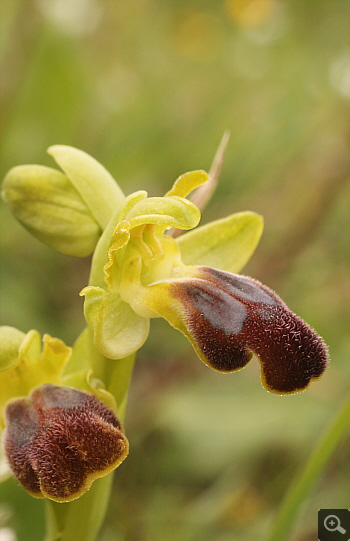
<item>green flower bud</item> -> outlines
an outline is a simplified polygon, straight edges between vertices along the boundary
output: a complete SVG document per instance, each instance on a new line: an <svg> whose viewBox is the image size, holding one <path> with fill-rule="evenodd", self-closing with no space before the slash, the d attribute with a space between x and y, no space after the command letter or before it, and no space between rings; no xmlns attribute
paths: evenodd
<svg viewBox="0 0 350 541"><path fill-rule="evenodd" d="M63 254L75 256L84 257L92 253L102 231L81 196L66 175L54 169L37 165L25 165L12 168L5 177L2 192L3 198L19 221L34 236L45 244Z"/></svg>

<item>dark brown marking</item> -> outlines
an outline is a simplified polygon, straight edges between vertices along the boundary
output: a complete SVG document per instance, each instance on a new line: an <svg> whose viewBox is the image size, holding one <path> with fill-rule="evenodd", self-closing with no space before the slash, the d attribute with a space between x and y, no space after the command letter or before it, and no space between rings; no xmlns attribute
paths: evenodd
<svg viewBox="0 0 350 541"><path fill-rule="evenodd" d="M230 372L243 368L255 353L261 361L263 382L269 391L288 393L304 390L311 380L320 377L328 364L328 351L323 341L310 326L292 312L276 294L265 286L250 278L212 269L208 267L199 267L197 278L184 281L178 281L171 285L171 293L180 300L184 308L184 323L203 359L212 368L224 372Z"/></svg>

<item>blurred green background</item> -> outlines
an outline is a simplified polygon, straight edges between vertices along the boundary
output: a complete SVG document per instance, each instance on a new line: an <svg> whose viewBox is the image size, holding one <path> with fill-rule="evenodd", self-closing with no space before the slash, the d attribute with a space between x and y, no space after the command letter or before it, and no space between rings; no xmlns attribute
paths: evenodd
<svg viewBox="0 0 350 541"><path fill-rule="evenodd" d="M162 321L153 321L151 337L138 354L125 427L131 448L130 456L116 473L113 496L99 541L250 541L263 539L290 481L339 407L349 385L349 203L349 143L350 57L349 41L350 3L346 0L167 0L1 0L2 113L1 176L12 166L25 163L54 164L44 149L55 143L72 145L87 151L107 167L126 193L145 188L152 195L163 195L178 175L192 169L208 168L225 129L231 132L219 188L203 216L203 223L236 211L253 210L265 216L265 229L262 241L244 272L274 288L291 308L311 324L329 344L332 362L323 378L302 394L282 397L267 393L260 385L258 363L254 361L243 371L230 375L217 374L199 362L187 341ZM1 203L1 323L27 331L33 327L72 343L84 325L80 292L87 282L90 261L61 256L32 239ZM291 540L310 541L317 538L317 509L348 507L349 465L346 452L347 439L338 450L304 506ZM43 534L43 506L9 480L0 488L0 534L4 540L41 541Z"/></svg>

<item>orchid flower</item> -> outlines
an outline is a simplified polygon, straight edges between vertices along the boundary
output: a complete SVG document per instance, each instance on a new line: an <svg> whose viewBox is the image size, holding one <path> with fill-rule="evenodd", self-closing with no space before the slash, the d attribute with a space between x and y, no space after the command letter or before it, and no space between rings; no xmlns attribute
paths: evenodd
<svg viewBox="0 0 350 541"><path fill-rule="evenodd" d="M243 369L255 354L261 364L261 382L267 390L281 394L303 391L324 372L328 362L328 353L324 342L313 329L291 311L276 293L255 279L239 274L255 250L263 230L263 218L254 212L240 212L198 227L201 216L200 210L193 201L204 201L214 186L205 171L193 171L180 176L163 197L149 197L146 191L138 191L126 197L107 170L89 155L72 147L57 145L48 150L63 171L37 165L18 166L10 170L4 181L2 195L18 220L36 237L50 247L64 254L82 257L93 253L89 283L80 293L84 298L84 313L87 326L71 349L58 339L44 335L42 351L38 331L30 331L27 335L8 326L0 330L0 411L5 453L13 474L32 495L59 502L70 502L91 489L82 499L86 504L69 503L71 511L59 512L53 503L49 539L57 539L61 534L53 524L64 524L73 539L94 540L107 505L110 482L100 479L122 463L128 452L128 443L122 425L135 355L147 339L151 319L162 317L188 338L199 358L208 366L225 374ZM77 530L74 512L82 518ZM173 234L174 229L186 232L179 236Z"/></svg>
<svg viewBox="0 0 350 541"><path fill-rule="evenodd" d="M0 356L0 409L1 415L0 434L4 432L4 449L11 470L23 487L36 498L48 498L57 502L67 502L78 498L89 489L93 480L106 475L120 464L128 454L128 443L121 424L113 410L113 397L93 386L88 373L84 381L79 375L64 375L73 351L59 339L45 334L41 342L40 334L33 329L26 334L14 328L5 326L0 328L1 351ZM1 452L1 479L7 478L10 472ZM76 383L88 391L65 386Z"/></svg>
<svg viewBox="0 0 350 541"><path fill-rule="evenodd" d="M323 342L309 326L294 314L276 294L256 280L236 274L248 260L258 241L262 231L262 218L251 212L239 213L198 228L175 239L166 234L169 227L187 230L196 227L200 218L199 208L185 198L190 192L208 180L208 175L203 171L194 171L180 176L170 191L163 197L148 198L146 192L140 191L128 196L121 208L113 217L104 234L109 243L106 262L103 267L104 279L90 280L90 284L80 294L85 296L85 318L94 335L94 343L101 353L110 359L120 359L132 354L142 346L148 335L150 318L162 317L189 339L200 359L209 366L221 372L230 372L244 368L255 352L261 364L261 381L268 390L279 393L291 393L305 389L310 382L322 375L327 363L327 351Z"/></svg>

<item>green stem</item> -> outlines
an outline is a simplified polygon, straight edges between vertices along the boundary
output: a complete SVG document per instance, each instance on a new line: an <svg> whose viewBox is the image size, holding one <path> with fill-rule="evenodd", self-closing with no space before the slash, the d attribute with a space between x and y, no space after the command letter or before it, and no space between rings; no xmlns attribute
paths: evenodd
<svg viewBox="0 0 350 541"><path fill-rule="evenodd" d="M321 474L327 463L336 449L342 438L349 428L350 416L350 397L348 397L342 405L336 416L318 443L305 466L292 483L287 493L273 524L271 531L267 538L267 541L282 541L287 539L296 517L299 510L306 497Z"/></svg>
<svg viewBox="0 0 350 541"><path fill-rule="evenodd" d="M50 500L46 500L46 516L47 530L45 541L94 541L101 527L106 513L113 480L113 472L108 475L95 481L89 491L77 500L67 503L57 503Z"/></svg>
<svg viewBox="0 0 350 541"><path fill-rule="evenodd" d="M47 500L46 505L46 511L47 533L45 541L95 541L104 519L106 513L113 480L113 472L104 477L95 480L88 492L75 501L67 503L58 503ZM115 397L120 422L124 422L128 391L134 363L135 354L124 359L112 360L105 357L98 351L93 342L93 332L89 329L85 329L76 342L71 359L67 366L66 375L70 384L74 384L75 374L79 378L79 370L84 375L91 369L94 377L103 381L106 390ZM111 238L117 221L119 211L117 210L109 221L96 247L92 261L89 284L105 287L103 268L107 260L107 255ZM57 146L52 153L63 168L62 159L58 160Z"/></svg>
<svg viewBox="0 0 350 541"><path fill-rule="evenodd" d="M58 503L48 500L46 502L46 515L47 533L44 541L94 541L102 525L107 509L113 478L113 472L102 478L95 480L88 492L75 501L67 503ZM135 355L115 361L105 358L93 345L91 333L85 331L82 336L83 347L88 345L90 349L90 356L93 350L95 354L95 361L99 366L99 371L103 371L106 388L115 398L118 411L118 417L123 424L124 422L128 390L131 378Z"/></svg>
<svg viewBox="0 0 350 541"><path fill-rule="evenodd" d="M114 360L108 359L105 368L106 388L114 397L116 401L118 416L119 420L124 424L127 403L128 393L135 360L135 354L134 354L124 359Z"/></svg>

